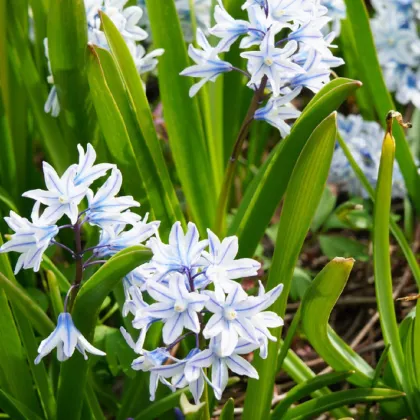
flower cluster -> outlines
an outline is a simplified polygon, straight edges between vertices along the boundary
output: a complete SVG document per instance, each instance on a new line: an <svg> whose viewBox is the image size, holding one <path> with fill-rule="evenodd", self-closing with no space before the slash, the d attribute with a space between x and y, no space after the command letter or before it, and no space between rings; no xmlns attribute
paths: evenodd
<svg viewBox="0 0 420 420"><path fill-rule="evenodd" d="M79 145L79 162L70 166L61 177L48 162L43 162L43 168L46 190L38 189L26 192L22 195L35 201L30 221L12 211L5 221L14 232L9 240L0 248L0 252L15 252L20 253L15 269L16 274L22 269L33 269L36 273L40 267L44 253L50 245L60 246L70 253L83 270L91 265L105 262L102 257L111 256L123 248L140 244L155 234L160 222L147 222L147 215L143 219L129 209L141 205L130 196L116 197L122 186L122 174L115 165L104 163L95 165L96 153L93 147L88 143L86 151ZM66 302L64 312L59 317L57 327L51 335L40 344L37 363L56 346L59 361L70 357L76 348L85 356L85 351L97 354L104 354L91 346L73 324L70 314L66 312ZM96 246L83 250L80 232L85 222L100 229L100 241ZM75 232L76 250L74 251L65 245L55 241L61 229L71 229ZM108 178L94 193L91 188L93 182L109 174ZM79 287L83 277L78 277L72 287ZM68 219L62 225L58 223L64 218ZM90 257L84 260L85 256L90 253Z"/></svg>
<svg viewBox="0 0 420 420"><path fill-rule="evenodd" d="M267 357L268 340L277 340L268 330L283 325L283 321L276 313L265 310L280 296L282 284L266 293L261 283L258 296L248 296L236 279L257 275L260 265L257 261L245 258L237 259L238 241L236 236L226 238L222 241L208 229L208 240L200 240L196 226L189 222L186 234L178 221L172 227L168 244L163 243L158 236L149 239L146 245L151 248L153 255L151 262L139 267L138 282L128 288L129 297L125 303L123 313L133 315L132 326L139 330L139 337L136 341L121 327L121 331L129 344L140 356L132 362L132 369L150 372L150 396L153 401L159 380L173 390L188 386L197 404L203 391L205 380L214 390L219 399L228 382L228 370L253 378L258 378L257 372L248 361L240 356L260 348L260 357ZM143 349L148 329L155 322L163 322L162 338L165 346L150 350ZM189 335L195 336L196 345L184 359L177 359L171 351L177 344ZM207 378L203 368L211 368L211 380ZM143 293L147 293L149 299L143 299Z"/></svg>
<svg viewBox="0 0 420 420"><path fill-rule="evenodd" d="M156 58L164 53L164 49L157 49L147 54L145 48L137 42L142 41L148 38L148 33L139 26L139 22L143 15L143 9L137 6L124 7L129 0L84 0L86 13L87 23L88 42L106 49L109 49L108 43L105 34L102 30L101 25L101 20L99 16L99 11L104 12L110 18L122 35L130 51L136 65L137 71L141 74L151 71L155 68L158 62ZM46 58L47 56L50 75L47 80L52 86L44 108L45 112L49 113L56 118L60 111L60 106L49 60L48 39L44 40Z"/></svg>
<svg viewBox="0 0 420 420"><path fill-rule="evenodd" d="M333 57L330 47L336 33L323 34L323 30L331 19L327 16L328 8L320 4L319 0L247 0L242 7L248 13L248 20L235 19L226 11L221 0L218 0L214 13L215 26L207 31L220 40L216 46L211 45L202 30L197 29L197 43L200 48L189 45L189 55L196 64L185 69L180 75L201 78L190 90L190 96L194 96L207 81L214 82L220 74L236 70L245 74L248 79L248 86L253 90L267 92L268 102L255 112L254 119L264 120L279 129L282 136L289 134L290 126L284 121L298 118L299 112L292 106L287 104L299 95L304 87L316 93L330 80L331 68L343 64L343 59ZM247 60L247 71L236 68L230 63L221 59L219 55L227 51L241 37L239 48L246 50L240 55Z"/></svg>
<svg viewBox="0 0 420 420"><path fill-rule="evenodd" d="M346 143L354 158L373 187L377 184L378 174L381 154L382 144L385 132L377 122L369 121L364 121L360 115L350 115L346 117L340 114L338 116L338 126L339 132ZM337 185L342 190L347 192L351 195L357 196L368 197L366 192L353 171L342 149L337 143L332 162L329 178L329 182ZM392 194L394 198L402 198L406 196L406 191L403 177L397 163L394 164Z"/></svg>
<svg viewBox="0 0 420 420"><path fill-rule="evenodd" d="M413 0L374 0L372 3L377 13L371 21L372 29L378 53L379 60L382 67L388 89L395 93L396 100L402 104L413 103L416 107L420 107L420 40L417 28L419 16Z"/></svg>

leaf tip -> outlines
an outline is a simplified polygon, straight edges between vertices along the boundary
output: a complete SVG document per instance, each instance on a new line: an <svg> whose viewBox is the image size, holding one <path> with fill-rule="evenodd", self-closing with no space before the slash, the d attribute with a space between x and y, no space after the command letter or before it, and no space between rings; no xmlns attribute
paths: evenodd
<svg viewBox="0 0 420 420"><path fill-rule="evenodd" d="M349 266L350 267L354 266L355 260L356 259L352 258L336 257L332 260L335 264L336 263Z"/></svg>

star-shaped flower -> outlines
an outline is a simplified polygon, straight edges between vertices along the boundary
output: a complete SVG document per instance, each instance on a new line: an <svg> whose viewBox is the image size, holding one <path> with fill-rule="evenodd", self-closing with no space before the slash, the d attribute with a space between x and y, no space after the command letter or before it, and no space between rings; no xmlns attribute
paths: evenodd
<svg viewBox="0 0 420 420"><path fill-rule="evenodd" d="M64 361L72 356L76 348L83 356L87 360L87 356L86 352L101 356L106 354L102 351L97 349L89 343L86 339L75 326L72 320L70 313L64 312L59 315L56 329L45 339L41 343L38 349L39 354L35 360L35 364L39 363L41 359L51 352L55 348L57 348L57 359L60 361Z"/></svg>

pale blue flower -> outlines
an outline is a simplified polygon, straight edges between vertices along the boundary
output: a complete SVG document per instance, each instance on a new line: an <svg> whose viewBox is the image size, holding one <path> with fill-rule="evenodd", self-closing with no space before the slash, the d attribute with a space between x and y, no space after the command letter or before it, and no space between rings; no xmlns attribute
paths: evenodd
<svg viewBox="0 0 420 420"><path fill-rule="evenodd" d="M96 153L92 145L87 143L86 154L83 148L80 144L77 146L79 153L79 162L75 170L74 185L78 186L80 185L89 186L97 179L105 175L107 171L116 166L112 164L103 163L94 165L96 158Z"/></svg>
<svg viewBox="0 0 420 420"><path fill-rule="evenodd" d="M241 56L248 60L248 70L252 76L249 84L255 83L259 84L263 77L267 76L268 80L273 91L273 96L279 96L282 83L282 80L294 77L296 74L305 73L304 69L290 60L297 49L296 41L288 42L284 48L275 48L274 32L268 31L260 47L260 51L241 52Z"/></svg>
<svg viewBox="0 0 420 420"><path fill-rule="evenodd" d="M212 371L211 376L211 382L216 398L220 400L228 382L228 369L239 375L259 379L258 373L252 365L240 355L247 354L254 350L258 346L240 339L236 347L230 355L224 356L221 350L221 341L220 336L210 340L209 349L204 350L193 356L189 362L189 370L195 367L195 372L200 372L203 368L207 368L211 367ZM190 373L190 377L195 378Z"/></svg>
<svg viewBox="0 0 420 420"><path fill-rule="evenodd" d="M208 228L209 252L203 250L202 257L202 262L205 267L205 275L209 281L214 285L216 294L221 297L225 291L227 294L237 287L238 283L233 280L248 277L257 275L261 265L259 262L248 258L242 258L235 261L239 248L237 236L225 237L221 243L220 239Z"/></svg>
<svg viewBox="0 0 420 420"><path fill-rule="evenodd" d="M150 372L150 380L149 384L150 400L154 402L158 383L159 381L170 388L173 391L175 391L175 387L156 371L153 369L162 365L167 359L178 361L177 359L172 358L169 352L165 349L161 348L157 348L156 350L150 351L143 350L143 354L139 357L133 361L132 365L131 365L134 370L140 370L144 372Z"/></svg>
<svg viewBox="0 0 420 420"><path fill-rule="evenodd" d="M140 289L133 285L129 290L129 297L124 304L123 309L123 316L127 316L130 312L134 317L132 324L134 328L140 330L139 339L138 337L136 343L123 327L119 328L121 332L128 344L136 353L140 354L143 352L143 348L147 332L150 327L156 320L147 313L149 306L143 299Z"/></svg>
<svg viewBox="0 0 420 420"><path fill-rule="evenodd" d="M158 63L157 57L158 57L164 54L164 49L159 48L154 50L147 54L146 53L146 49L140 44L137 45L131 42L128 46L136 66L137 70L139 74L143 74L151 71L155 69Z"/></svg>
<svg viewBox="0 0 420 420"><path fill-rule="evenodd" d="M321 0L323 5L328 8L328 15L332 18L333 24L332 30L338 35L340 35L341 29L341 20L344 20L346 17L346 6L343 0Z"/></svg>
<svg viewBox="0 0 420 420"><path fill-rule="evenodd" d="M145 291L147 282L152 279L156 272L156 268L152 263L147 263L138 267L132 271L123 278L123 284L126 296L128 295L128 290L133 286L138 287L141 291Z"/></svg>
<svg viewBox="0 0 420 420"><path fill-rule="evenodd" d="M95 256L99 258L104 257L111 256L124 249L129 247L141 244L152 236L157 233L160 222L158 221L147 222L148 214L147 213L143 219L135 222L129 230L124 230L126 226L123 224L114 225L111 229L103 230L101 233L100 239L96 248L94 251Z"/></svg>
<svg viewBox="0 0 420 420"><path fill-rule="evenodd" d="M87 191L88 207L85 218L90 224L99 226L103 229L107 229L116 224L133 224L139 221L140 217L135 214L130 212L125 211L131 207L138 207L141 205L130 196L116 197L122 186L122 174L117 168L113 168L111 175L95 194L90 190Z"/></svg>
<svg viewBox="0 0 420 420"><path fill-rule="evenodd" d="M257 297L247 296L240 286L239 286L224 299L220 301L214 292L208 291L202 292L208 295L210 299L206 303L206 308L214 314L209 320L203 331L204 338L211 338L220 335L220 351L222 356L231 355L238 343L240 337L251 343L258 343L258 338L256 330L252 322L251 318L272 305L279 296L283 288L282 283L269 292L263 295Z"/></svg>
<svg viewBox="0 0 420 420"><path fill-rule="evenodd" d="M54 168L46 162L43 162L43 169L45 182L48 190L44 190L38 189L29 191L24 193L23 197L31 198L47 206L42 216L46 223L54 224L64 215L68 216L72 224L76 223L78 219L78 205L87 194L88 188L84 185L80 185L76 186L74 182L74 178L76 174L76 165L70 166L60 178Z"/></svg>
<svg viewBox="0 0 420 420"><path fill-rule="evenodd" d="M305 0L268 0L268 8L270 15L274 21L284 24L288 24L290 22L297 23L301 23L305 22L311 18L311 16L305 8Z"/></svg>
<svg viewBox="0 0 420 420"><path fill-rule="evenodd" d="M172 227L169 238L169 244L164 244L159 237L150 238L146 245L152 250L153 254L152 262L161 272L160 276L154 280L159 281L165 277L169 273L174 272L185 273L189 275L193 274L193 271L201 267L200 260L201 254L208 244L208 240L199 241L199 234L197 228L194 223L188 223L188 229L185 235L180 222L176 222Z"/></svg>
<svg viewBox="0 0 420 420"><path fill-rule="evenodd" d="M81 353L86 361L88 358L86 352L100 356L105 356L105 353L91 345L75 326L72 320L70 313L64 312L59 315L56 328L47 338L42 341L38 349L38 355L35 360L35 364L39 363L41 359L51 352L55 348L57 348L57 359L60 361L64 361L71 357L76 349Z"/></svg>
<svg viewBox="0 0 420 420"><path fill-rule="evenodd" d="M262 8L258 6L253 6L248 8L248 19L249 17L248 31L247 35L243 37L240 43L240 48L245 49L255 45L259 45L263 40L265 36L267 29L271 27L273 23L270 16L267 16Z"/></svg>
<svg viewBox="0 0 420 420"><path fill-rule="evenodd" d="M206 295L202 295L196 292L189 292L185 283L186 280L184 275L175 272L169 280L169 288L158 283L151 281L147 283L147 290L150 296L154 298L157 302L148 307L147 314L154 318L161 319L165 322L162 333L164 343L168 345L172 343L180 336L185 328L197 334L200 332L200 325L198 313L202 311L208 298Z"/></svg>
<svg viewBox="0 0 420 420"><path fill-rule="evenodd" d="M161 365L157 367L152 368L150 372L157 374L163 378L172 378L171 384L173 388L183 388L188 386L193 396L195 403L198 404L204 390L204 382L207 381L211 387L212 385L205 375L202 369L191 365L190 362L199 353L199 349L196 348L191 350L185 359L177 361L172 364Z"/></svg>
<svg viewBox="0 0 420 420"><path fill-rule="evenodd" d="M297 97L300 92L300 89L296 89L285 95L275 98L270 98L265 106L257 110L254 115L254 119L259 120L264 120L279 130L281 137L285 137L290 134L291 127L284 121L295 119L300 116L301 112L289 104L293 99Z"/></svg>
<svg viewBox="0 0 420 420"><path fill-rule="evenodd" d="M210 34L222 39L221 40L218 45L218 52L227 52L235 41L242 35L247 35L250 24L248 21L235 19L226 11L221 1L222 0L218 0L218 5L215 6L214 17L216 24L213 28L209 29Z"/></svg>
<svg viewBox="0 0 420 420"><path fill-rule="evenodd" d="M208 42L203 32L199 29L197 29L197 43L202 49L198 49L190 45L188 51L189 55L196 64L188 67L179 74L183 76L196 77L201 78L200 81L192 86L189 92L190 97L193 97L206 82L210 81L214 82L220 74L231 71L233 67L230 63L221 60L218 56L220 52L218 48L213 48Z"/></svg>
<svg viewBox="0 0 420 420"><path fill-rule="evenodd" d="M46 223L44 219L39 217L40 202L36 202L31 215L32 222L25 218L21 217L11 210L9 217L5 217L5 221L11 229L15 231L10 240L0 247L0 253L13 251L21 254L18 259L15 269L15 275L19 272L21 268L28 269L32 268L35 272L39 271L40 266L43 254L59 231L57 226Z"/></svg>
<svg viewBox="0 0 420 420"><path fill-rule="evenodd" d="M253 6L260 6L261 8L265 6L267 1L268 0L246 0L244 4L240 7L244 10L249 8Z"/></svg>

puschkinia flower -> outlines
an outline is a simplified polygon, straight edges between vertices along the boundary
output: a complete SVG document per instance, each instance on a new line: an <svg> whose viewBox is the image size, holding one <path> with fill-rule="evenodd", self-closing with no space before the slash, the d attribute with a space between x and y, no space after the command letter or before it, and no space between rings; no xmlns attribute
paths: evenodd
<svg viewBox="0 0 420 420"><path fill-rule="evenodd" d="M99 12L105 13L111 20L124 39L131 53L137 69L140 74L154 70L158 62L157 57L163 54L163 50L159 49L146 54L146 51L142 45L137 43L148 38L149 34L140 25L140 21L143 16L143 9L138 6L127 6L128 0L84 0L86 14L88 42L105 49L109 49L108 41L103 30ZM44 39L45 54L48 61L48 66L50 75L47 80L49 84L53 85L44 108L45 112L50 113L53 117L57 117L60 112L60 104L52 73L49 56L48 44L48 40Z"/></svg>
<svg viewBox="0 0 420 420"><path fill-rule="evenodd" d="M52 166L46 162L43 162L43 169L45 182L47 190L38 189L29 191L23 194L24 197L31 198L47 206L43 214L43 218L49 223L56 223L63 215L67 215L73 225L76 223L78 216L78 206L87 193L87 187L84 185L75 186L74 180L76 173L76 167L70 166L60 178Z"/></svg>
<svg viewBox="0 0 420 420"><path fill-rule="evenodd" d="M113 168L111 175L98 191L94 194L90 189L86 192L88 203L88 210L86 213L86 219L90 224L99 226L105 229L118 223L127 224L134 224L140 219L136 214L125 211L132 207L138 207L141 205L130 196L126 196L116 197L122 186L122 174L117 168Z"/></svg>
<svg viewBox="0 0 420 420"><path fill-rule="evenodd" d="M332 42L336 35L331 29L329 24L333 16L334 22L333 27L339 30L339 22L345 15L345 7L341 0L324 1L318 0L246 0L241 7L248 13L247 19L237 19L229 14L224 5L222 0L218 0L214 10L215 25L206 32L219 39L211 44L205 36L205 31L197 30L197 42L201 50L189 45L189 55L196 64L185 69L180 75L201 78L190 90L190 96L194 96L207 81L215 81L220 74L230 71L238 71L248 79L247 86L255 91L261 106L260 112L255 113L255 117L266 121L278 129L282 137L286 136L290 131L289 125L299 114L291 109L278 108L272 98L277 98L294 91L298 95L304 88L316 93L329 81L333 68L344 64L343 60L334 56L331 50L334 46ZM246 59L246 70L236 67L219 57L220 53L229 51L236 42L243 51L239 55Z"/></svg>
<svg viewBox="0 0 420 420"><path fill-rule="evenodd" d="M196 64L187 68L180 73L183 76L187 76L201 78L200 81L192 86L189 93L190 97L193 97L201 88L206 82L210 81L214 82L220 74L231 71L233 66L229 63L221 60L217 55L221 52L218 47L216 48L211 47L202 31L198 28L197 33L197 43L202 49L198 49L190 45L188 50L189 56L193 59Z"/></svg>
<svg viewBox="0 0 420 420"><path fill-rule="evenodd" d="M234 235L220 240L212 231L207 230L208 239L201 239L194 223L189 223L185 232L180 222L176 222L171 229L168 245L157 236L151 238L146 244L154 253L151 261L137 268L137 279L133 276L127 284L123 316L132 315L132 326L140 332L137 339L121 328L122 333L128 344L140 357L132 362L133 369L150 372L150 399L154 399L158 382L163 383L172 390L188 387L198 404L206 381L219 399L227 383L228 369L238 374L254 378L258 377L254 368L241 356L259 349L260 357L267 358L268 340L275 341L278 339L269 330L283 325L283 320L274 312L266 311L280 296L283 286L278 285L266 293L261 283L258 296L249 296L240 285L239 278L256 276L261 266L259 262L249 258L236 258L238 251L238 239ZM168 347L153 349L145 349L147 333L154 323L163 324L162 342ZM184 359L178 359L172 351L185 337L194 335L196 345ZM204 372L204 368L212 368L211 381Z"/></svg>
<svg viewBox="0 0 420 420"><path fill-rule="evenodd" d="M81 353L86 361L88 358L86 352L100 356L105 356L105 353L91 345L75 326L70 313L64 312L59 315L56 328L47 338L42 341L38 349L38 355L34 362L37 364L56 347L57 349L57 359L60 361L64 361L71 357L76 349Z"/></svg>
<svg viewBox="0 0 420 420"><path fill-rule="evenodd" d="M364 121L360 115L350 115L346 117L340 114L338 116L338 129L340 134L350 150L353 157L361 168L372 186L375 187L377 182L381 154L382 144L385 133L381 126L376 122L370 121ZM337 144L334 153L329 178L329 182L338 186L340 190L347 192L352 196L368 197L367 193L354 173L341 147ZM393 173L393 177L392 194L393 198L404 198L406 194L405 184L399 166L395 162Z"/></svg>
<svg viewBox="0 0 420 420"><path fill-rule="evenodd" d="M290 132L290 126L285 122L288 120L296 119L301 113L289 103L299 94L300 90L297 89L282 97L270 98L266 105L264 107L257 110L254 116L255 120L263 120L267 122L278 129L282 137L286 137Z"/></svg>
<svg viewBox="0 0 420 420"><path fill-rule="evenodd" d="M168 345L175 341L182 333L185 328L197 334L200 332L200 325L198 313L203 310L205 304L209 298L205 295L188 291L186 286L184 277L178 273L174 273L170 279L168 288L154 281L148 283L147 288L148 294L157 301L148 308L147 313L151 317L164 320L163 335L163 342Z"/></svg>
<svg viewBox="0 0 420 420"><path fill-rule="evenodd" d="M32 269L36 272L39 270L43 254L59 231L58 227L54 224L48 224L39 214L40 203L38 201L34 206L31 217L32 222L25 218L21 217L11 210L10 216L5 218L6 224L15 232L9 241L2 245L0 252L8 252L13 251L21 253L17 262L15 269L15 275L19 272L21 268L28 269Z"/></svg>

